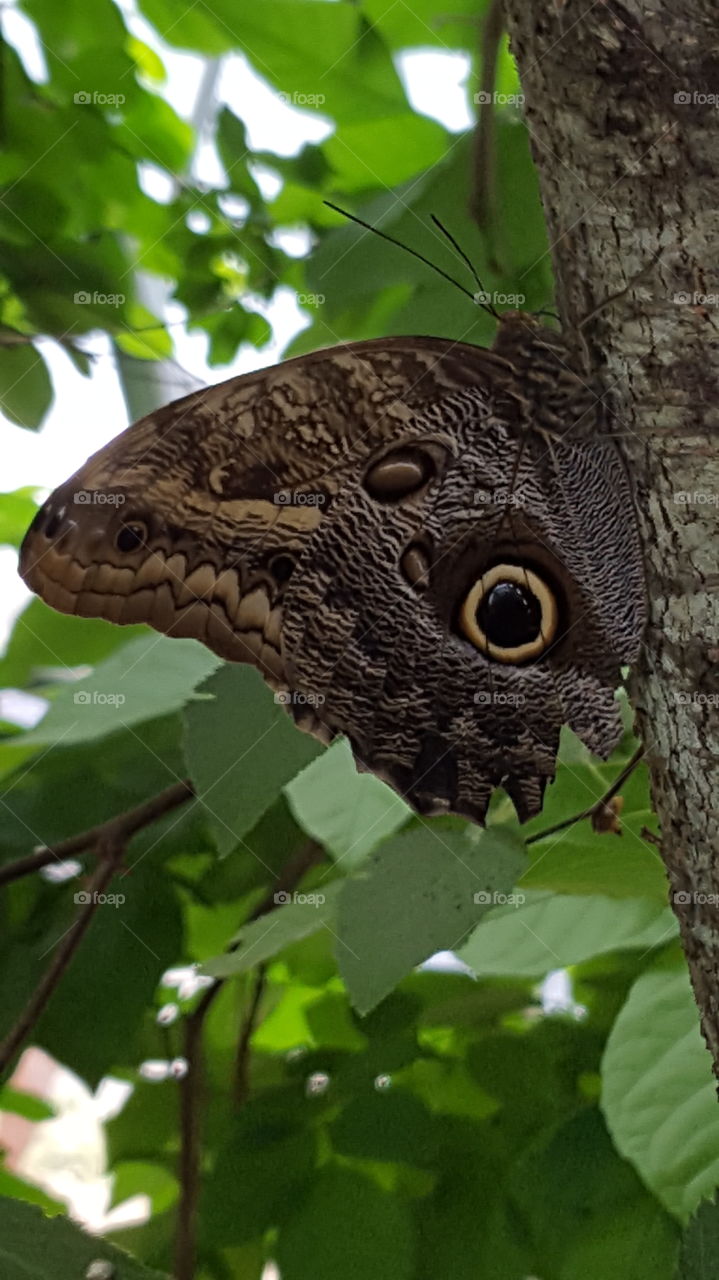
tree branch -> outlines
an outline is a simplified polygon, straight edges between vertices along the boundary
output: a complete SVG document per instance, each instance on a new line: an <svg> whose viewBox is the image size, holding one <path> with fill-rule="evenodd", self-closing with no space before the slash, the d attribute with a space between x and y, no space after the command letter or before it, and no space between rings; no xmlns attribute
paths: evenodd
<svg viewBox="0 0 719 1280"><path fill-rule="evenodd" d="M717 304L719 281L715 247L719 233L719 139L714 62L706 55L716 44L716 7L708 0L657 0L650 8L628 0L585 6L552 0L505 0L508 25L525 92L527 118L546 213L564 328L570 332L600 302L613 297L585 328L594 373L601 371L636 490L645 557L650 615L644 650L631 686L641 731L651 737L652 798L662 826L662 851L705 1037L719 1077L719 943L717 829L719 814L719 733L717 663L719 624L716 518L719 497ZM659 252L650 281L638 285L637 274Z"/></svg>
<svg viewBox="0 0 719 1280"><path fill-rule="evenodd" d="M74 956L99 904L99 897L103 895L121 863L128 843L135 833L193 796L195 791L188 780L169 788L136 807L49 849L39 850L29 856L3 868L5 883L47 864L55 859L61 860L90 847L94 849L100 861L84 892L86 900L80 906L75 920L58 944L47 969L14 1026L0 1045L0 1076L5 1072L39 1020L49 1000Z"/></svg>
<svg viewBox="0 0 719 1280"><path fill-rule="evenodd" d="M194 1280L196 1273L197 1229L202 1143L202 1129L201 1118L204 1102L203 1032L206 1019L226 980L217 978L205 991L196 1007L186 1020L185 1044L186 1074L180 1082L180 1111L181 1145L179 1162L180 1200L178 1208L175 1250L175 1280ZM308 870L323 860L324 851L321 845L310 839L299 848L279 874L272 888L248 918L248 923L276 909L278 895L294 891ZM249 1044L262 990L259 981L241 1036L246 1035L245 1058L249 1052ZM237 949L233 944L228 951Z"/></svg>

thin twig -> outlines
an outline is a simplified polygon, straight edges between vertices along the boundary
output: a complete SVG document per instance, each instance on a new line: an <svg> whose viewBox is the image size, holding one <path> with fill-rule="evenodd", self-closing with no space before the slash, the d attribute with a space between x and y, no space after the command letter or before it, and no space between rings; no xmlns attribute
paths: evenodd
<svg viewBox="0 0 719 1280"><path fill-rule="evenodd" d="M28 867L28 863L44 854L49 855L38 865L44 865L56 858L60 860L92 846L99 858L99 862L87 886L86 899L80 906L75 920L59 943L49 965L16 1022L0 1045L0 1076L7 1069L35 1026L74 955L91 922L102 896L117 870L129 841L136 832L149 825L170 810L186 802L194 793L191 782L185 781L169 788L140 805L47 850L42 850L3 869L5 882L38 867ZM14 868L16 875L6 876Z"/></svg>
<svg viewBox="0 0 719 1280"><path fill-rule="evenodd" d="M235 1104L238 1110L244 1105L250 1095L250 1047L266 983L266 965L260 965L256 970L252 992L247 1010L243 1019L236 1052L234 1092Z"/></svg>
<svg viewBox="0 0 719 1280"><path fill-rule="evenodd" d="M527 838L525 843L529 844L545 838L563 830L583 820L592 818L606 806L617 793L645 755L645 749L641 744L605 793L598 800L581 812Z"/></svg>
<svg viewBox="0 0 719 1280"><path fill-rule="evenodd" d="M173 785L134 808L52 846L42 846L23 858L0 867L0 886L32 873L55 861L60 862L88 849L101 846L109 837L122 839L125 844L138 831L151 824L166 813L186 802L194 795L194 789L189 779Z"/></svg>
<svg viewBox="0 0 719 1280"><path fill-rule="evenodd" d="M180 1196L177 1217L177 1231L175 1245L175 1280L193 1280L196 1275L197 1226L202 1146L201 1116L204 1100L203 1030L206 1019L226 980L218 977L205 991L196 1007L186 1020L185 1049L186 1072L180 1083L180 1113L181 1145L179 1162ZM324 850L317 842L310 840L303 844L280 872L272 888L248 918L247 923L277 909L279 897L294 890L308 870L324 859ZM246 1029L248 1047L261 994L256 988L257 999L252 1020ZM235 950L238 944L233 944L228 950Z"/></svg>

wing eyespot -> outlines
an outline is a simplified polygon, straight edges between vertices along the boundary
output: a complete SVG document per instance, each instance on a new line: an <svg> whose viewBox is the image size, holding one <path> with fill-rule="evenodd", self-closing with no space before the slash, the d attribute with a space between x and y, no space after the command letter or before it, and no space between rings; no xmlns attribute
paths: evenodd
<svg viewBox="0 0 719 1280"><path fill-rule="evenodd" d="M519 664L541 657L555 640L559 625L559 604L554 587L532 569L523 565L502 563L490 567L473 583L460 608L459 627L465 638L489 658L507 664Z"/></svg>

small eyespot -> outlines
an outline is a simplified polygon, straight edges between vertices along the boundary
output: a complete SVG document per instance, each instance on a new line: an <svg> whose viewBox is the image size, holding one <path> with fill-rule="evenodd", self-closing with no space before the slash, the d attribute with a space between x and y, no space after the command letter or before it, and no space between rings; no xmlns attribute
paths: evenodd
<svg viewBox="0 0 719 1280"><path fill-rule="evenodd" d="M115 543L117 549L124 554L131 554L147 543L148 531L146 524L141 521L133 521L125 524L121 527L116 536Z"/></svg>
<svg viewBox="0 0 719 1280"><path fill-rule="evenodd" d="M414 494L423 488L436 475L436 462L430 453L417 447L404 446L386 455L368 469L364 479L364 486L369 495L377 501L386 502L400 501Z"/></svg>
<svg viewBox="0 0 719 1280"><path fill-rule="evenodd" d="M465 637L489 658L508 664L518 664L540 656L547 650L557 634L559 611L555 592L536 572L523 565L499 564L490 568L473 584L460 609L459 626Z"/></svg>
<svg viewBox="0 0 719 1280"><path fill-rule="evenodd" d="M279 553L270 560L268 567L270 572L277 583L281 585L288 581L294 571L295 565L295 560L292 555L285 553Z"/></svg>
<svg viewBox="0 0 719 1280"><path fill-rule="evenodd" d="M407 582L418 591L425 591L430 585L430 571L431 567L430 556L427 546L420 542L415 541L409 544L403 553L400 562L400 569Z"/></svg>
<svg viewBox="0 0 719 1280"><path fill-rule="evenodd" d="M48 521L43 531L45 538L52 539L56 535L66 515L66 507L62 504L57 510L51 513Z"/></svg>

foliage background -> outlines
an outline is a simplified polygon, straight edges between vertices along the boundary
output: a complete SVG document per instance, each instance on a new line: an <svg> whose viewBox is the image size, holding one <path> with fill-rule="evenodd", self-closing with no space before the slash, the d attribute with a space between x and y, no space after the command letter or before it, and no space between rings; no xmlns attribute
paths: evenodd
<svg viewBox="0 0 719 1280"><path fill-rule="evenodd" d="M134 838L114 889L126 902L101 908L32 1039L94 1086L108 1073L134 1085L131 1100L107 1131L117 1201L143 1190L153 1199L149 1223L116 1236L136 1260L123 1277L170 1273L181 1197L179 1087L168 1065L184 1058L183 1023L198 999L162 985L167 969L200 964L229 977L206 1022L198 1276L203 1280L257 1280L273 1258L284 1280L494 1278L672 1280L686 1220L719 1181L719 1127L710 1073L656 847L644 765L625 784L621 838L579 826L540 836L598 799L635 748L630 728L612 762L597 764L569 733L543 815L521 831L499 795L486 834L455 820L420 821L377 780L356 774L343 744L326 751L295 731L253 672L223 666L193 642L165 640L146 630L61 617L35 599L19 617L0 665L0 687L41 692L51 705L37 729L0 725L0 857L7 862L93 826L191 773L201 799ZM271 335L259 303L287 285L303 298L311 320L291 351L384 334L419 331L487 344L493 322L414 259L343 221L321 202L334 199L457 273L462 271L428 220L436 213L467 251L490 290L524 294L528 310L552 305L551 266L525 125L518 111L497 107L497 219L481 234L469 213L474 141L411 109L395 58L407 48L457 49L477 58L483 5L456 0L449 16L432 0L403 4L271 0L247 8L222 0L187 7L145 0L140 11L166 43L216 59L240 51L278 95L332 122L329 137L291 157L250 150L242 118L222 106L210 129L223 175L215 186L192 179L193 129L164 99L161 54L129 32L124 13L108 0L28 0L19 7L40 38L48 76L33 81L11 43L4 43L0 223L0 404L10 421L39 428L54 394L39 337L56 341L84 374L91 370L88 335L106 331L124 356L147 362L172 355L172 336L133 288L137 267L169 282L191 330L204 333L219 378L244 343L261 348ZM14 1023L74 916L77 878L58 885L33 875L6 887L2 897L2 1033ZM42 1275L49 1250L76 1269L101 1252L69 1224L36 1218L23 1200L61 1208L0 1170L0 1252L7 1276ZM246 927L230 962L220 956L308 839L324 852L301 886L325 904L290 903ZM0 539L17 547L35 506L32 492L0 494ZM556 1011L542 1001L542 980L561 967L571 971L572 998ZM237 1087L237 1044L256 1001L248 1090ZM278 230L309 226L313 250L302 260L288 254ZM416 964L442 948L458 951L465 970L415 970ZM504 49L496 87L518 93L515 68ZM148 194L147 168L172 180L164 200ZM147 1059L168 1063L166 1078L150 1083L140 1071ZM77 706L77 688L125 698ZM77 294L127 297L123 304L76 301ZM22 1111L29 1103L5 1091L1 1104ZM170 998L178 1007L172 1024L157 1017ZM274 174L274 196L259 176Z"/></svg>

